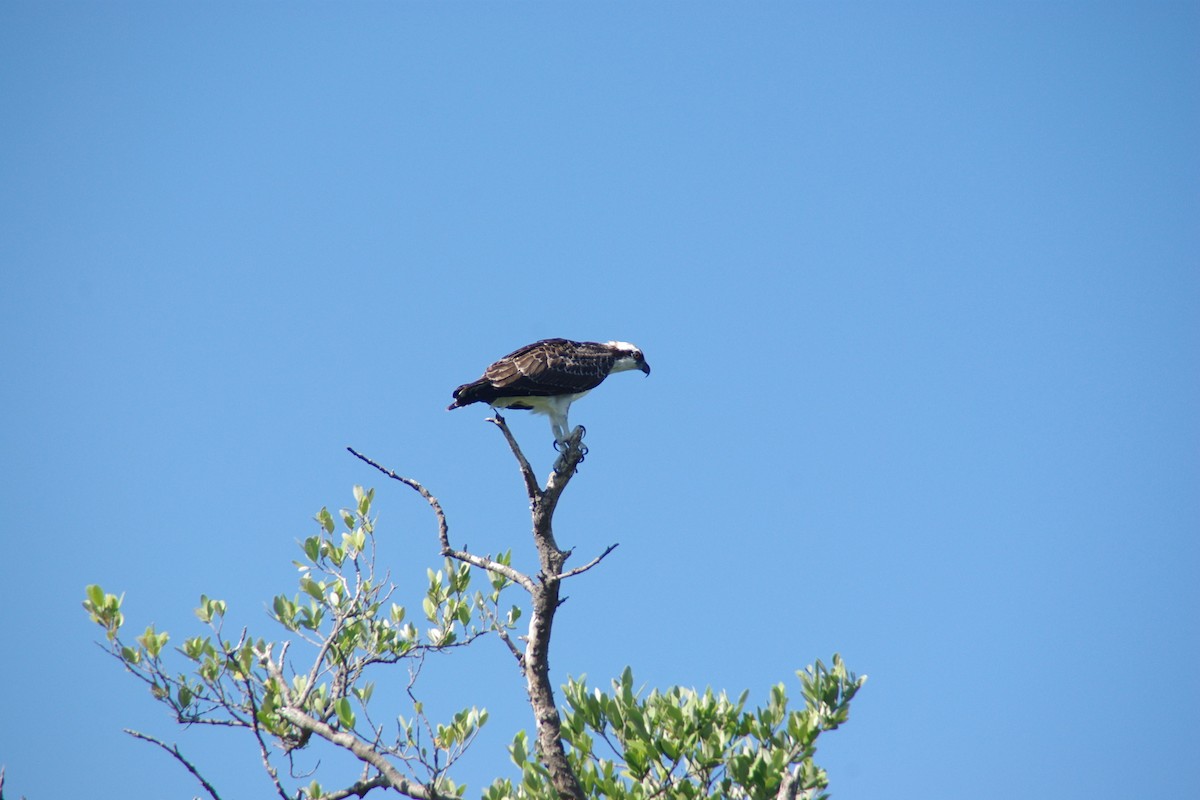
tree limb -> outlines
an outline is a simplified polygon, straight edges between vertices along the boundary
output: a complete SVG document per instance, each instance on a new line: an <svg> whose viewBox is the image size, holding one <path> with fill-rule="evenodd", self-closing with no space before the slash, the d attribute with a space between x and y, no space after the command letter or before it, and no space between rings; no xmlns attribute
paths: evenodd
<svg viewBox="0 0 1200 800"><path fill-rule="evenodd" d="M270 762L270 751L261 731L258 719L258 706L255 700L254 690L248 676L244 682L246 697L251 709L252 731L259 745L262 764L282 800L291 800L279 780L278 772Z"/></svg>
<svg viewBox="0 0 1200 800"><path fill-rule="evenodd" d="M367 780L361 780L344 789L322 794L317 800L341 800L353 796L361 798L374 788L386 788L390 785L386 777L380 775Z"/></svg>
<svg viewBox="0 0 1200 800"><path fill-rule="evenodd" d="M489 558L478 556L463 550L456 550L450 545L447 519L439 501L429 490L416 480L402 476L383 466L351 447L347 447L348 451L356 457L375 468L390 478L410 487L424 498L434 511L438 524L438 532L442 555L470 564L475 567L499 574L529 591L533 590L533 582L531 578L508 565L502 564Z"/></svg>
<svg viewBox="0 0 1200 800"><path fill-rule="evenodd" d="M403 775L377 749L346 731L339 731L325 723L294 707L286 706L278 709L279 715L300 729L310 731L333 744L349 751L360 760L378 770L388 786L402 794L415 800L446 800L431 788L412 782Z"/></svg>
<svg viewBox="0 0 1200 800"><path fill-rule="evenodd" d="M200 774L195 766L182 756L177 746L169 746L160 740L153 737L131 729L124 729L126 733L134 737L157 745L176 759L195 777L214 800L221 800L214 787Z"/></svg>
<svg viewBox="0 0 1200 800"><path fill-rule="evenodd" d="M584 572L595 566L618 546L619 542L610 545L598 556L586 564L563 573L558 576L561 581Z"/></svg>
<svg viewBox="0 0 1200 800"><path fill-rule="evenodd" d="M486 419L498 427L502 432L514 455L518 462L528 496L532 504L536 506L541 497L541 490L537 479L528 461L524 455L501 414L497 411L493 417Z"/></svg>
<svg viewBox="0 0 1200 800"><path fill-rule="evenodd" d="M776 800L796 800L799 791L800 785L799 777L795 768L790 768L786 770L776 795Z"/></svg>
<svg viewBox="0 0 1200 800"><path fill-rule="evenodd" d="M351 447L346 448L353 455L389 477L406 485L418 492L427 502L434 512L438 523L439 535L444 547L449 547L448 540L448 525L445 514L438 500L418 481L399 475L392 470L388 469Z"/></svg>
<svg viewBox="0 0 1200 800"><path fill-rule="evenodd" d="M534 581L528 576L512 567L485 557L477 556L466 551L462 551L444 546L440 554L469 564L478 568L499 574L530 592L534 590Z"/></svg>

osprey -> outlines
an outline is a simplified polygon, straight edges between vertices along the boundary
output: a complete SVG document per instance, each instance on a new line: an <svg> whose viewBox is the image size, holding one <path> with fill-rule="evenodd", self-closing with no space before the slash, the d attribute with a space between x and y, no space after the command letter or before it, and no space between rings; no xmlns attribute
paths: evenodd
<svg viewBox="0 0 1200 800"><path fill-rule="evenodd" d="M460 386L453 392L454 401L447 409L451 410L477 402L484 402L493 407L528 410L549 415L556 445L569 439L568 411L571 404L597 386L611 373L637 369L649 376L650 369L641 350L628 342L581 342L558 338L539 341L516 350L490 365L479 380Z"/></svg>

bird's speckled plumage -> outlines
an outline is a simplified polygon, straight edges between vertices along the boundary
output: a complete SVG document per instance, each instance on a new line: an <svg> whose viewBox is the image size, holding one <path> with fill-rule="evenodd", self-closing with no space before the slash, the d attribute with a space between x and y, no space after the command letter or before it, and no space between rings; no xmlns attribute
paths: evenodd
<svg viewBox="0 0 1200 800"><path fill-rule="evenodd" d="M650 370L641 351L627 342L584 342L555 338L542 340L518 349L489 365L480 379L460 386L453 392L454 401L448 408L453 410L479 401L497 407L529 410L550 415L556 441L564 441L567 435L567 412L571 403L597 386L612 372L637 369L648 375Z"/></svg>

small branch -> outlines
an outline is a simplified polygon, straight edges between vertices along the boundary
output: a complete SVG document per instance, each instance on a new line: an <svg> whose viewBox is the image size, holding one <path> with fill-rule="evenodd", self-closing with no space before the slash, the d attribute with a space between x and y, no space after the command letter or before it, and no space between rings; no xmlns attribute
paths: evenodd
<svg viewBox="0 0 1200 800"><path fill-rule="evenodd" d="M482 569L502 575L509 580L520 585L528 591L532 591L533 585L532 579L510 566L454 548L450 545L447 520L439 501L418 481L400 475L358 452L353 447L347 447L348 451L356 457L380 471L392 479L400 482L413 489L421 495L433 509L438 523L438 534L441 547L441 554Z"/></svg>
<svg viewBox="0 0 1200 800"><path fill-rule="evenodd" d="M380 775L368 780L361 780L345 789L323 794L316 800L341 800L353 796L361 798L374 788L384 788L390 785L386 777Z"/></svg>
<svg viewBox="0 0 1200 800"><path fill-rule="evenodd" d="M307 678L305 686L299 698L295 701L297 706L303 706L307 701L310 695L317 685L318 678L324 668L324 661L336 638L340 633L344 625L346 617L340 613L334 615L333 623L329 635L324 638Z"/></svg>
<svg viewBox="0 0 1200 800"><path fill-rule="evenodd" d="M542 493L535 475L530 464L524 455L502 416L497 412L493 417L486 419L496 425L502 432L518 462L528 496L531 502L536 506L541 498Z"/></svg>
<svg viewBox="0 0 1200 800"><path fill-rule="evenodd" d="M258 707L254 697L254 690L248 676L244 682L244 688L251 711L251 718L253 723L252 730L260 748L260 756L265 770L271 779L280 797L284 800L291 800L279 780L278 772L270 762L270 751L262 735L258 719Z"/></svg>
<svg viewBox="0 0 1200 800"><path fill-rule="evenodd" d="M289 704L293 703L293 698L291 688L284 677L283 672L287 652L290 646L290 641L283 641L277 665L271 658L271 652L273 645L267 645L265 653L265 663L269 674L276 679L280 688L280 694L285 703Z"/></svg>
<svg viewBox="0 0 1200 800"><path fill-rule="evenodd" d="M157 745L176 759L195 777L214 800L220 800L219 795L211 784L201 776L196 767L180 754L177 746L169 746L160 740L150 736L131 729L125 729L126 733L134 737Z"/></svg>
<svg viewBox="0 0 1200 800"><path fill-rule="evenodd" d="M508 630L500 621L496 612L489 608L480 600L477 605L480 611L488 617L491 622L492 628L510 651L516 660L523 674L525 665L524 660L524 654L522 650L516 646L509 634Z"/></svg>
<svg viewBox="0 0 1200 800"><path fill-rule="evenodd" d="M509 580L521 586L531 593L534 589L534 581L528 576L512 567L485 557L481 557L470 553L449 548L442 549L442 555L452 558L482 569L502 575Z"/></svg>
<svg viewBox="0 0 1200 800"><path fill-rule="evenodd" d="M443 510L438 500L421 484L415 480L399 475L358 452L353 447L347 447L348 451L353 455L389 477L406 485L418 492L427 502L434 512L438 523L439 536L444 549L450 549L448 534L448 524Z"/></svg>
<svg viewBox="0 0 1200 800"><path fill-rule="evenodd" d="M586 564L563 573L558 576L560 580L570 578L587 571L598 564L620 544L618 542L610 545L598 556Z"/></svg>
<svg viewBox="0 0 1200 800"><path fill-rule="evenodd" d="M520 650L512 640L507 630L499 626L496 630L501 640L508 648L513 655L521 669L524 670L525 658L524 652Z"/></svg>
<svg viewBox="0 0 1200 800"><path fill-rule="evenodd" d="M277 711L282 717L303 730L310 731L333 744L349 751L360 760L378 770L388 786L392 787L401 794L416 800L441 800L442 796L431 789L411 781L404 776L378 751L352 734L344 731L339 731L294 707L282 707Z"/></svg>

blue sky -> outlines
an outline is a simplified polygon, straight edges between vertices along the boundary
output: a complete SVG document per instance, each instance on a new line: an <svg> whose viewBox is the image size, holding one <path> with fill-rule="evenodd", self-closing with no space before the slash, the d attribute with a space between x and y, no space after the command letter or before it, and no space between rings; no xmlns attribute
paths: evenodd
<svg viewBox="0 0 1200 800"><path fill-rule="evenodd" d="M869 679L846 726L821 742L835 798L1007 798L1014 790L1051 798L1182 797L1200 793L1195 747L1200 629L1200 11L1191 3L518 4L18 3L0 4L0 364L0 485L6 577L0 584L0 757L13 795L117 797L191 797L199 788L169 757L120 733L131 726L178 743L230 796L271 797L251 740L231 733L180 730L102 651L79 605L88 582L125 593L128 622L192 636L199 593L226 598L233 621L268 635L264 603L294 587L295 541L312 533L315 510L349 504L354 483L377 485L383 555L398 579L417 580L439 559L427 508L344 453L348 444L425 483L444 501L457 542L529 558L525 501L504 444L477 408L445 413L451 389L512 348L544 336L636 341L655 372L616 378L573 408L572 422L587 424L591 454L559 510L558 539L585 554L621 542L603 566L576 581L557 624L552 670L603 685L628 663L648 686L710 686L762 700L769 685L836 651ZM503 746L529 718L518 677L498 642L439 664L430 702L487 705L494 718L463 771L472 788L509 769ZM552 458L546 421L509 415L541 473Z"/></svg>

